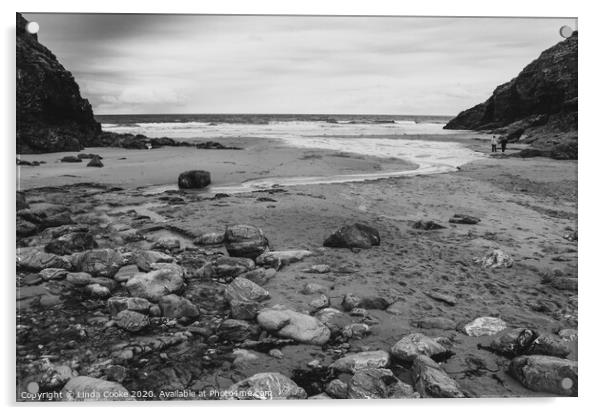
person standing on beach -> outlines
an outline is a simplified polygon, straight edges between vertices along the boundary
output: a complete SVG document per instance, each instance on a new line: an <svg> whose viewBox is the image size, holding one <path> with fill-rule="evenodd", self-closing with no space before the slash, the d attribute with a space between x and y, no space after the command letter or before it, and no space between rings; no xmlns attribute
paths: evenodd
<svg viewBox="0 0 602 415"><path fill-rule="evenodd" d="M501 144L501 149L503 154L505 152L508 140L508 138L506 137L502 137L500 140Z"/></svg>
<svg viewBox="0 0 602 415"><path fill-rule="evenodd" d="M492 152L497 152L497 146L498 140L496 136L494 134L491 139Z"/></svg>

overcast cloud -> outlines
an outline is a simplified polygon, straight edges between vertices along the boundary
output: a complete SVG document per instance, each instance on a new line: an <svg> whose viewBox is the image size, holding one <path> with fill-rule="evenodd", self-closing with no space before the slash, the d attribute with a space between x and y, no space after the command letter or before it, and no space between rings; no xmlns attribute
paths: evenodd
<svg viewBox="0 0 602 415"><path fill-rule="evenodd" d="M544 50L561 40L557 30L563 25L576 26L575 19L324 17L159 15L47 14L24 13L25 18L40 23L39 38L73 74L97 114L138 113L345 113L453 115L486 99L497 85L509 80Z"/></svg>

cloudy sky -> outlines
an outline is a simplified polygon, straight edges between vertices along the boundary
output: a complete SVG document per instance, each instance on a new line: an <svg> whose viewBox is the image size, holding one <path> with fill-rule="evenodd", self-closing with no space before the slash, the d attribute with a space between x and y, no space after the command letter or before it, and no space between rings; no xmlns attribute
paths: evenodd
<svg viewBox="0 0 602 415"><path fill-rule="evenodd" d="M44 14L24 13L25 18L40 23L39 40L53 51L63 65L72 73L97 114L140 113L340 113L452 115L486 99L498 84L508 81L544 50L561 40L558 31L562 25L577 26L574 19L335 17L70 14Z"/></svg>

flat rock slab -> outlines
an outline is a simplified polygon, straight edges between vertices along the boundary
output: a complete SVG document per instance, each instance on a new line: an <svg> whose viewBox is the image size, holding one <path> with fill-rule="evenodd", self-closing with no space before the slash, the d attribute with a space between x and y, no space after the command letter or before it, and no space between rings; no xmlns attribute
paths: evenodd
<svg viewBox="0 0 602 415"><path fill-rule="evenodd" d="M494 335L503 330L507 328L506 323L502 320L498 318L492 317L479 317L464 326L463 330L467 335L476 337L481 336L489 336Z"/></svg>
<svg viewBox="0 0 602 415"><path fill-rule="evenodd" d="M293 381L287 377L279 373L273 372L259 373L237 383L236 383L226 390L221 399L228 400L275 400L298 399L306 399L308 394Z"/></svg>

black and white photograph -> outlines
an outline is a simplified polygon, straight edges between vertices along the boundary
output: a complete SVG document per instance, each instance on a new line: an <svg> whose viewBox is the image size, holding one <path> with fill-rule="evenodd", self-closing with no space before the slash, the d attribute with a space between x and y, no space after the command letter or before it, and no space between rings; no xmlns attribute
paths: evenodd
<svg viewBox="0 0 602 415"><path fill-rule="evenodd" d="M16 230L16 292L16 403L25 402L315 400L578 397L578 16L491 16L187 14L150 14L140 13L82 13L21 11L15 14L16 94Z"/></svg>

